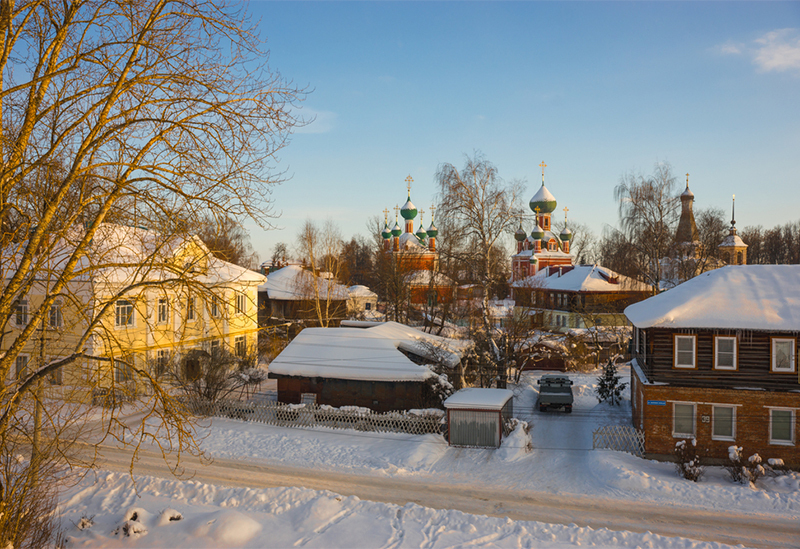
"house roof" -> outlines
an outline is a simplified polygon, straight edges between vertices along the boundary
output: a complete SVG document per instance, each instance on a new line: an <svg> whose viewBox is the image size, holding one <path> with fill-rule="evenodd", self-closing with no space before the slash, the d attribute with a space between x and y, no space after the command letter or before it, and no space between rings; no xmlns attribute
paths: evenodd
<svg viewBox="0 0 800 549"><path fill-rule="evenodd" d="M588 292L650 291L650 286L631 279L599 265L577 265L573 267L564 267L559 275L559 267L550 267L540 270L536 275L514 282L513 286L517 288L529 288L563 291ZM617 283L611 281L616 279Z"/></svg>
<svg viewBox="0 0 800 549"><path fill-rule="evenodd" d="M513 396L513 392L507 389L489 388L466 388L458 391L444 401L445 408L450 409L476 409L501 410L505 405Z"/></svg>
<svg viewBox="0 0 800 549"><path fill-rule="evenodd" d="M349 295L347 288L331 279L317 277L309 271L297 265L288 265L267 275L266 281L258 287L259 292L267 292L269 298L279 300L301 300L314 299L317 295L314 289L315 281L318 286L318 295L320 299L343 300L348 299Z"/></svg>
<svg viewBox="0 0 800 549"><path fill-rule="evenodd" d="M777 331L800 331L800 265L743 265L725 267L704 273L683 283L672 289L625 308L625 314L635 327L642 328L658 327L673 328L705 328Z"/></svg>
<svg viewBox="0 0 800 549"><path fill-rule="evenodd" d="M377 294L369 289L367 286L361 285L353 285L348 288L348 290L350 297L361 297L370 298L377 297Z"/></svg>
<svg viewBox="0 0 800 549"><path fill-rule="evenodd" d="M457 365L467 347L467 342L438 337L395 322L388 322L367 328L346 327L332 328L306 328L269 365L269 372L281 375L374 381L421 381L436 375L428 367L414 363L401 350L415 354L450 367Z"/></svg>

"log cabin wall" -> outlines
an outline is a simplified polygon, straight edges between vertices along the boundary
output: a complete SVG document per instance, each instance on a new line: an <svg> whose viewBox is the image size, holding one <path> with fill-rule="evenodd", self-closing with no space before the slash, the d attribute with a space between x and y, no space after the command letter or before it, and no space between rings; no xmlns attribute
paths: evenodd
<svg viewBox="0 0 800 549"><path fill-rule="evenodd" d="M774 391L800 391L797 363L797 342L800 338L800 332L733 331L727 330L672 330L660 328L652 328L640 331L637 359L644 373L650 382L665 383L687 387L705 387L721 389L753 388ZM771 371L771 341L772 337L795 338L795 367L793 372L779 373ZM714 336L729 336L737 338L737 367L736 371L714 369ZM697 335L696 354L696 367L692 369L673 368L674 339L676 335Z"/></svg>

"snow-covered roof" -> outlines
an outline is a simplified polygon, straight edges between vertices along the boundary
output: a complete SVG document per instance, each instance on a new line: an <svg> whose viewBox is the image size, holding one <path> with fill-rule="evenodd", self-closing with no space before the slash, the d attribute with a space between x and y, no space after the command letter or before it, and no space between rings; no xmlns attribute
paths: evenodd
<svg viewBox="0 0 800 549"><path fill-rule="evenodd" d="M431 281L431 277L434 276L434 285L439 286L450 286L454 285L454 281L442 273L433 273L429 270L415 270L415 271L408 272L404 278L406 284L414 286L429 285Z"/></svg>
<svg viewBox="0 0 800 549"><path fill-rule="evenodd" d="M551 202L556 200L553 194L545 187L543 182L539 189L530 200L530 202Z"/></svg>
<svg viewBox="0 0 800 549"><path fill-rule="evenodd" d="M513 396L513 392L507 389L487 388L466 388L458 391L445 400L443 405L448 409L476 409L501 410L505 405Z"/></svg>
<svg viewBox="0 0 800 549"><path fill-rule="evenodd" d="M264 276L252 270L221 260L212 254L199 237L182 235L166 236L148 228L127 226L104 222L98 228L85 255L78 261L76 280L90 280L111 285L130 284L146 281L153 282L177 278L186 269L194 282L211 285L232 282L244 283L248 282L259 283L265 280ZM75 242L79 242L85 234L82 227L76 227L53 246L48 257L41 259L53 268L62 268L75 250ZM13 262L21 247L11 254Z"/></svg>
<svg viewBox="0 0 800 549"><path fill-rule="evenodd" d="M749 246L736 234L728 234L722 241L719 245L719 247L742 247L746 248Z"/></svg>
<svg viewBox="0 0 800 549"><path fill-rule="evenodd" d="M357 297L370 298L377 297L377 294L369 289L367 286L361 285L355 285L348 287L350 297Z"/></svg>
<svg viewBox="0 0 800 549"><path fill-rule="evenodd" d="M406 232L399 237L399 246L400 250L404 250L409 249L417 251L425 251L428 249L420 243L420 240L414 233Z"/></svg>
<svg viewBox="0 0 800 549"><path fill-rule="evenodd" d="M285 300L295 300L314 299L318 295L320 299L346 300L349 296L347 288L333 280L317 277L311 272L296 265L289 265L267 275L266 281L257 288L261 292L266 291L270 299ZM315 283L317 284L318 292L315 291Z"/></svg>
<svg viewBox="0 0 800 549"><path fill-rule="evenodd" d="M564 267L560 275L558 267L550 267L540 270L536 275L514 282L513 286L517 288L529 288L563 291L590 292L648 291L652 288L648 285L641 283L598 265L577 265L573 267ZM611 281L616 279L617 283Z"/></svg>
<svg viewBox="0 0 800 549"><path fill-rule="evenodd" d="M800 331L800 265L743 265L739 266L728 266L705 273L689 280L672 289L626 308L624 312L633 325L639 328L659 327L674 328L706 328L781 331Z"/></svg>
<svg viewBox="0 0 800 549"><path fill-rule="evenodd" d="M333 328L306 328L269 365L270 372L281 375L376 381L420 381L435 375L427 366L415 364L401 350L453 367L458 364L468 345L467 341L459 341L435 336L395 322L388 322L368 328L345 327Z"/></svg>

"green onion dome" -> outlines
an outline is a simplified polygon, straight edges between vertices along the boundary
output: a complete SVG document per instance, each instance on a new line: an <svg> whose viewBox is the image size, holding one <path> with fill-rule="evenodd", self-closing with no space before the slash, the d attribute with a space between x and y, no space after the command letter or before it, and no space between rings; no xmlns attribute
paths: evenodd
<svg viewBox="0 0 800 549"><path fill-rule="evenodd" d="M390 228L389 230L388 223L385 223L385 227L381 233L382 238L386 240L390 239L392 235L392 232Z"/></svg>
<svg viewBox="0 0 800 549"><path fill-rule="evenodd" d="M539 214L548 214L553 212L557 205L556 199L545 186L543 182L539 190L531 199L529 205L531 210L535 212L537 207L539 208Z"/></svg>
<svg viewBox="0 0 800 549"><path fill-rule="evenodd" d="M534 229L531 234L531 237L535 240L541 240L544 236L544 231L538 223Z"/></svg>
<svg viewBox="0 0 800 549"><path fill-rule="evenodd" d="M410 193L407 200L407 201L402 207L400 211L401 216L406 220L410 220L415 218L418 212L416 208L413 204L410 199Z"/></svg>
<svg viewBox="0 0 800 549"><path fill-rule="evenodd" d="M416 233L416 235L421 241L427 238L428 235L422 225L421 223Z"/></svg>
<svg viewBox="0 0 800 549"><path fill-rule="evenodd" d="M438 234L438 228L434 225L433 221L432 221L426 232L429 237L436 237Z"/></svg>
<svg viewBox="0 0 800 549"><path fill-rule="evenodd" d="M572 234L571 230L567 227L565 226L563 230L561 232L559 236L562 241L569 241L571 240L573 235Z"/></svg>
<svg viewBox="0 0 800 549"><path fill-rule="evenodd" d="M402 233L402 229L397 222L396 222L394 227L392 228L391 232L392 236L397 237L399 237Z"/></svg>
<svg viewBox="0 0 800 549"><path fill-rule="evenodd" d="M525 232L522 227L521 225L518 230L515 232L514 237L516 241L520 242L524 241L527 237L526 233Z"/></svg>

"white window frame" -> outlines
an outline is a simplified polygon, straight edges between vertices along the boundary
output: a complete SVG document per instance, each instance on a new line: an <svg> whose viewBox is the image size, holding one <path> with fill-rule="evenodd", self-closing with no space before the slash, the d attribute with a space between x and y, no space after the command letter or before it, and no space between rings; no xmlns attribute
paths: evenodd
<svg viewBox="0 0 800 549"><path fill-rule="evenodd" d="M780 373L792 373L796 372L796 338L789 338L773 337L771 340L771 372ZM792 344L791 345L790 368L778 368L776 362L776 343L788 343Z"/></svg>
<svg viewBox="0 0 800 549"><path fill-rule="evenodd" d="M15 360L14 379L20 380L20 371L27 373L30 363L30 356L23 354L19 354ZM24 366L20 369L20 364L23 360L24 358Z"/></svg>
<svg viewBox="0 0 800 549"><path fill-rule="evenodd" d="M126 355L116 360L114 364L114 379L116 383L125 383L133 380L133 366L134 359L133 355Z"/></svg>
<svg viewBox="0 0 800 549"><path fill-rule="evenodd" d="M672 425L672 434L673 438L695 438L697 429L696 427L697 413L697 403L691 402L673 402ZM675 423L677 415L676 414L676 405L688 406L692 406L692 433L681 433L677 432Z"/></svg>
<svg viewBox="0 0 800 549"><path fill-rule="evenodd" d="M234 354L241 358L247 355L247 339L245 335L241 335L239 336L235 336L234 341ZM239 348L241 344L241 349Z"/></svg>
<svg viewBox="0 0 800 549"><path fill-rule="evenodd" d="M192 322L197 320L197 315L195 299L194 297L188 297L187 300L186 314L186 318L187 322Z"/></svg>
<svg viewBox="0 0 800 549"><path fill-rule="evenodd" d="M115 327L120 328L134 327L135 317L135 312L134 303L129 300L117 300L115 303ZM129 311L125 313L124 309Z"/></svg>
<svg viewBox="0 0 800 549"><path fill-rule="evenodd" d="M157 324L169 324L169 300L166 298L159 298L157 301Z"/></svg>
<svg viewBox="0 0 800 549"><path fill-rule="evenodd" d="M221 315L221 305L220 300L216 297L212 297L210 305L210 313L213 318L219 318Z"/></svg>
<svg viewBox="0 0 800 549"><path fill-rule="evenodd" d="M241 315L246 314L247 310L247 295L242 292L236 292L236 314Z"/></svg>
<svg viewBox="0 0 800 549"><path fill-rule="evenodd" d="M796 411L794 408L776 407L770 407L769 410L770 417L769 418L769 442L771 445L788 446L794 446L796 439L795 430L796 432ZM775 411L789 412L791 414L790 427L790 440L777 440L773 439L773 412Z"/></svg>
<svg viewBox="0 0 800 549"><path fill-rule="evenodd" d="M15 301L14 310L14 322L16 326L21 328L27 326L28 322L28 301L26 298L22 298Z"/></svg>
<svg viewBox="0 0 800 549"><path fill-rule="evenodd" d="M63 318L62 305L60 301L54 301L51 305L48 314L48 327L53 328L60 329L63 325Z"/></svg>
<svg viewBox="0 0 800 549"><path fill-rule="evenodd" d="M171 352L167 349L161 349L156 351L156 374L160 376L165 374L171 358Z"/></svg>
<svg viewBox="0 0 800 549"><path fill-rule="evenodd" d="M697 369L697 334L673 334L673 348L674 352L673 365L674 369ZM679 365L679 354L678 341L681 339L690 339L692 342L692 362L691 366L687 365Z"/></svg>
<svg viewBox="0 0 800 549"><path fill-rule="evenodd" d="M734 371L738 370L738 338L735 336L714 336L714 369L719 370ZM733 340L733 364L731 367L727 366L721 366L719 363L719 340Z"/></svg>
<svg viewBox="0 0 800 549"><path fill-rule="evenodd" d="M711 435L712 440L731 441L735 441L736 435L736 405L720 404L712 404L712 412ZM732 410L732 432L731 436L723 436L715 434L716 416L716 410L719 408L727 408Z"/></svg>

